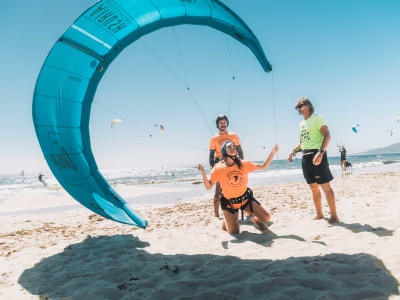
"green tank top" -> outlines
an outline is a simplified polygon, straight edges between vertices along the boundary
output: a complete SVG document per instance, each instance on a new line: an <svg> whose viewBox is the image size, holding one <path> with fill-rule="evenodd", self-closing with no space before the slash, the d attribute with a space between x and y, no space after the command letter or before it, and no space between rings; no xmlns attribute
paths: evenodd
<svg viewBox="0 0 400 300"><path fill-rule="evenodd" d="M299 132L301 144L301 150L320 149L324 137L320 132L320 127L327 125L323 117L319 115L314 113L308 119L304 120L299 123Z"/></svg>

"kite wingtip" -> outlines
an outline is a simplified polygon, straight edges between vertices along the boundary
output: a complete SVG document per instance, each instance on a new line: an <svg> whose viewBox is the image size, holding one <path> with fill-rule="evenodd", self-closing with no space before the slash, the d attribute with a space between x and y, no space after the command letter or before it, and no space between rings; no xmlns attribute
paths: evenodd
<svg viewBox="0 0 400 300"><path fill-rule="evenodd" d="M148 222L146 221L144 221L142 226L141 227L142 229L146 229L148 225Z"/></svg>
<svg viewBox="0 0 400 300"><path fill-rule="evenodd" d="M263 65L263 68L266 73L268 73L272 72L273 68L271 67L273 66L268 63L267 65Z"/></svg>

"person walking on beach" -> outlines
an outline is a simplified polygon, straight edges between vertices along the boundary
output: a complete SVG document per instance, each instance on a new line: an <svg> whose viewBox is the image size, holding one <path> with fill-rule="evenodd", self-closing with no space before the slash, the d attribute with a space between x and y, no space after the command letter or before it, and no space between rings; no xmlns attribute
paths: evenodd
<svg viewBox="0 0 400 300"><path fill-rule="evenodd" d="M47 184L45 180L45 174L40 173L38 177L38 180L45 186L47 186Z"/></svg>
<svg viewBox="0 0 400 300"><path fill-rule="evenodd" d="M232 132L228 132L227 128L229 125L229 120L227 116L223 114L219 114L216 119L216 125L219 130L218 134L217 134L210 139L210 144L209 163L212 169L216 163L222 159L222 146L226 141L230 140L234 142L236 146L236 149L240 159L244 159L243 150L242 152L241 143L237 134ZM213 201L214 207L214 216L219 218L219 205L221 194L221 190L220 185L218 182L216 185Z"/></svg>
<svg viewBox="0 0 400 300"><path fill-rule="evenodd" d="M346 150L344 146L340 146L339 149L340 154L341 152L341 157L340 161L341 167L343 172L346 171Z"/></svg>
<svg viewBox="0 0 400 300"><path fill-rule="evenodd" d="M320 188L322 188L327 200L331 216L328 222L333 223L339 221L336 210L335 197L334 193L329 183L333 178L329 168L326 150L331 138L328 127L324 119L319 115L314 112L314 107L309 99L304 97L297 100L295 108L301 116L305 119L299 123L299 128L300 142L293 150L288 159L291 163L293 160L293 156L298 152L302 151L302 168L304 177L312 192L313 199L317 214L315 220L323 219L324 217L322 209Z"/></svg>
<svg viewBox="0 0 400 300"><path fill-rule="evenodd" d="M253 197L253 193L248 186L248 173L258 170L264 170L269 166L274 156L278 150L278 145L274 146L266 161L262 164L255 164L251 162L243 160L238 157L237 145L232 141L226 141L221 148L222 155L223 159L215 165L211 172L210 180L208 179L204 168L200 163L197 168L201 171L204 185L208 191L218 182L221 188L221 194L220 205L224 215L224 222L221 228L231 234L239 234L239 229L238 214L239 210L244 211L252 217L252 221L260 231L265 231L269 228L263 223L269 221L270 215L264 207Z"/></svg>

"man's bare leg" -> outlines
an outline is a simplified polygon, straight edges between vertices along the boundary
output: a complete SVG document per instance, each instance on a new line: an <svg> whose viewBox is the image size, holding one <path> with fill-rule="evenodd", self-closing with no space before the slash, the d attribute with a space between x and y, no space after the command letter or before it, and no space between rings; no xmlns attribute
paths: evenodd
<svg viewBox="0 0 400 300"><path fill-rule="evenodd" d="M216 185L215 192L213 200L214 210L214 216L218 218L219 218L219 210L221 194L221 190L219 182L217 182Z"/></svg>
<svg viewBox="0 0 400 300"><path fill-rule="evenodd" d="M332 223L339 222L339 219L337 215L336 206L335 196L333 191L330 185L330 183L324 183L326 184L321 184L321 187L324 193L327 200L328 205L330 209L330 212L331 216L329 220L329 223Z"/></svg>
<svg viewBox="0 0 400 300"><path fill-rule="evenodd" d="M319 184L315 183L310 183L309 186L312 192L313 200L317 215L314 219L315 220L319 220L324 218L321 201L321 193L319 188Z"/></svg>

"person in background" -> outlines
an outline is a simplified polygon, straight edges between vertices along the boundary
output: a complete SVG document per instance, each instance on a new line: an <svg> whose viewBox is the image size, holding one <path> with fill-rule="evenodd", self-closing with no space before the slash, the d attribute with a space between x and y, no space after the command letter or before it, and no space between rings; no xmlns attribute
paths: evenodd
<svg viewBox="0 0 400 300"><path fill-rule="evenodd" d="M210 140L210 144L209 163L212 169L216 163L222 159L222 146L226 141L230 140L234 142L240 159L244 159L243 151L241 145L241 143L237 134L233 132L228 132L229 120L227 116L223 114L219 114L216 119L216 126L220 132L214 136ZM221 195L221 191L220 184L217 182L213 199L214 211L214 216L219 218L219 204Z"/></svg>
<svg viewBox="0 0 400 300"><path fill-rule="evenodd" d="M38 180L45 186L47 186L47 184L45 180L45 174L40 173L38 177Z"/></svg>
<svg viewBox="0 0 400 300"><path fill-rule="evenodd" d="M340 164L343 172L346 171L346 150L344 146L340 146L339 149L339 151L341 154Z"/></svg>

